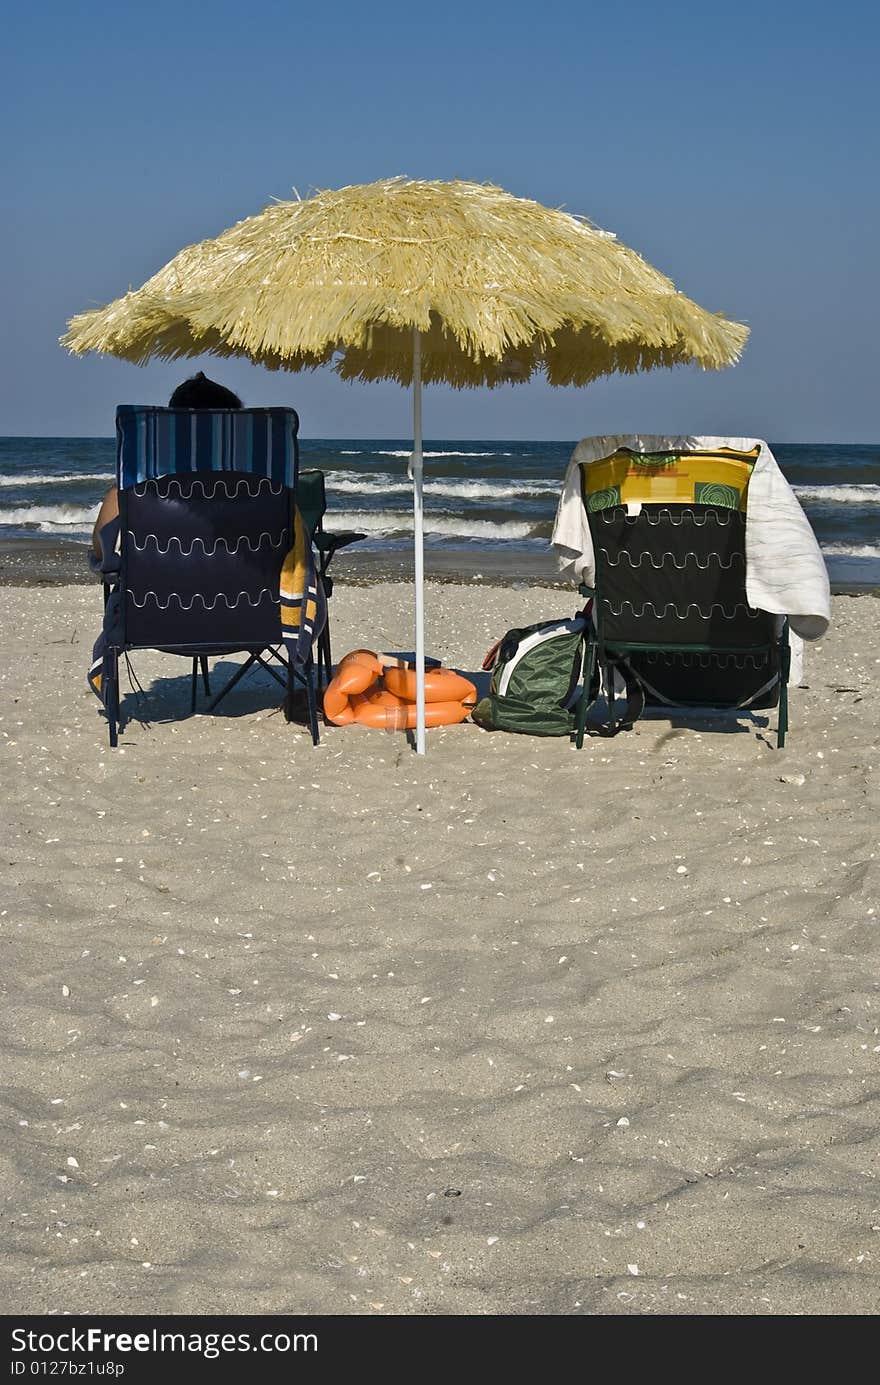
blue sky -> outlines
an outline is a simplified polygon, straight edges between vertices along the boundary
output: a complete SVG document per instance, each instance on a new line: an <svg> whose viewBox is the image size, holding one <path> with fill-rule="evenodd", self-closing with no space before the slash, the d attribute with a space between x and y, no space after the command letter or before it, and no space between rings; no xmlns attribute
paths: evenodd
<svg viewBox="0 0 880 1385"><path fill-rule="evenodd" d="M876 441L880 127L878 7L864 3L641 3L612 6L587 0L354 4L153 0L143 7L95 0L70 3L7 3L0 108L5 134L0 269L6 331L0 340L0 434L107 435L117 401L163 402L191 363L133 367L107 359L71 360L56 343L69 315L137 286L187 242L212 236L277 197L393 175L491 180L513 192L588 215L646 256L705 306L749 323L753 334L741 366L715 375L682 369L555 392L543 382L489 392L430 389L425 398L425 432L432 437L569 438L600 431L731 431L786 441ZM265 373L242 362L206 362L205 369L254 403L293 403L306 436L407 436L410 426L409 396L396 385L346 385L328 371L296 376Z"/></svg>

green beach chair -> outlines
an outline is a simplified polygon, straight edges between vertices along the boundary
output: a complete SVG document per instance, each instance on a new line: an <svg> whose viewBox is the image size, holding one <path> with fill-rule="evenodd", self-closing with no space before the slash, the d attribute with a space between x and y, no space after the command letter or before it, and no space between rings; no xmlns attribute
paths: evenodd
<svg viewBox="0 0 880 1385"><path fill-rule="evenodd" d="M746 515L749 481L757 453L724 450L673 454L647 454L621 449L612 456L581 465L583 496L595 557L595 587L579 589L593 601L593 620L585 645L584 688L594 688L597 667L605 693L605 718L596 728L607 736L630 728L646 705L671 710L706 708L748 712L778 707L777 748L784 746L788 723L787 689L790 659L787 620L750 607L746 595ZM582 747L588 714L600 701L585 694L578 710L576 745ZM627 711L618 718L614 688L627 689Z"/></svg>

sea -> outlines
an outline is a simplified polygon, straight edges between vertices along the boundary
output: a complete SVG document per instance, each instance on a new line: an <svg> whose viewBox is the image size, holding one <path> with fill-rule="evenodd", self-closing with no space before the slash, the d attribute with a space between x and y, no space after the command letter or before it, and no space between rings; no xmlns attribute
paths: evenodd
<svg viewBox="0 0 880 1385"><path fill-rule="evenodd" d="M560 488L574 441L436 441L425 443L425 534L428 553L467 549L470 571L484 555L514 572L525 555L546 554ZM116 441L111 438L1 438L0 443L0 545L9 538L82 544L89 538L97 507L114 474ZM834 583L880 588L880 445L770 444L815 531ZM406 440L305 440L300 441L300 467L324 470L328 495L327 528L357 530L367 537L358 547L360 555L375 554L378 562L407 557L412 543L412 491L406 468L411 446Z"/></svg>

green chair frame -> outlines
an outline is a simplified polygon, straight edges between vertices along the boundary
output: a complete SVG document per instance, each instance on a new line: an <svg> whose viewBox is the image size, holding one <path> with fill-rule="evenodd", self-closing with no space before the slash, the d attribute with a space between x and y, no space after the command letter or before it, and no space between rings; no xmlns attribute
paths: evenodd
<svg viewBox="0 0 880 1385"><path fill-rule="evenodd" d="M578 588L581 595L593 601L596 625L589 625L584 644L583 671L583 690L578 708L575 743L578 750L582 748L585 736L587 714L597 700L589 697L597 667L601 672L607 696L607 719L600 727L601 735L610 736L629 729L640 714L644 702L632 716L633 707L628 705L628 714L622 718L616 716L614 690L614 671L630 654L647 652L666 653L707 653L715 655L745 655L767 650L767 643L751 646L719 644L675 644L667 642L616 642L609 646L604 635L598 587L590 588L582 585ZM788 685L790 666L789 624L786 617L778 641L780 691L779 695L776 749L784 747L789 724L788 711ZM713 703L700 699L689 702L683 701L674 705L682 708L712 706L733 712L739 708L723 703Z"/></svg>

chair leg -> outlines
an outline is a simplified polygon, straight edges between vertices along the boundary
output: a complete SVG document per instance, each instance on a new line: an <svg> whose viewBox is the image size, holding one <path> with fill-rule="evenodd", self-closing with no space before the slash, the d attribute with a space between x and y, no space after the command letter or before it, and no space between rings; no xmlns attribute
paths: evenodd
<svg viewBox="0 0 880 1385"><path fill-rule="evenodd" d="M592 641L586 641L585 646L583 664L583 689L578 711L576 742L575 743L578 750L582 749L585 733L586 716L590 700L589 696L595 665L595 646Z"/></svg>
<svg viewBox="0 0 880 1385"><path fill-rule="evenodd" d="M313 746L317 746L319 742L319 732L317 710L316 695L313 677L314 667L312 660L310 659L303 672L308 704L309 722Z"/></svg>
<svg viewBox="0 0 880 1385"><path fill-rule="evenodd" d="M330 635L329 616L319 641L319 650L323 649L323 661L325 673L325 687L332 677L332 657Z"/></svg>
<svg viewBox="0 0 880 1385"><path fill-rule="evenodd" d="M317 650L316 669L316 686L319 690L330 682L332 670L330 663L329 648L329 624L325 622L325 627L317 638L316 643Z"/></svg>
<svg viewBox="0 0 880 1385"><path fill-rule="evenodd" d="M198 668L198 658L193 656L192 664L190 714L191 716L195 715L196 710L197 690Z"/></svg>
<svg viewBox="0 0 880 1385"><path fill-rule="evenodd" d="M326 610L325 623L317 642L318 646L318 687L320 688L322 680L325 688L332 678L332 660L330 636L330 620L328 603L333 590L333 580L328 575L327 570L331 558L322 553L320 572L320 580L324 589Z"/></svg>
<svg viewBox="0 0 880 1385"><path fill-rule="evenodd" d="M330 653L330 632L325 625L324 628L317 638L317 687L319 691L326 687L333 675L333 657Z"/></svg>
<svg viewBox="0 0 880 1385"><path fill-rule="evenodd" d="M612 662L606 661L604 665L604 674L608 712L607 730L609 736L615 735L616 728L615 666Z"/></svg>
<svg viewBox="0 0 880 1385"><path fill-rule="evenodd" d="M106 699L105 703L108 719L110 748L116 748L118 744L119 693L118 655L114 649L111 655L110 665L111 671L106 692Z"/></svg>
<svg viewBox="0 0 880 1385"><path fill-rule="evenodd" d="M214 697L205 710L207 715L213 712L220 702L245 675L258 660L258 655L252 653L225 685Z"/></svg>
<svg viewBox="0 0 880 1385"><path fill-rule="evenodd" d="M780 693L778 713L777 738L777 749L783 749L788 728L788 683L790 674L791 656L788 620L784 624L779 644L780 682Z"/></svg>
<svg viewBox="0 0 880 1385"><path fill-rule="evenodd" d="M200 661L201 671L205 695L210 696L211 691L210 687L208 661L206 656L200 656Z"/></svg>
<svg viewBox="0 0 880 1385"><path fill-rule="evenodd" d="M260 653L256 653L253 657L281 686L286 688L286 676L281 675L276 668L265 659ZM272 656L286 668L288 661L280 657L276 650L269 648L268 653Z"/></svg>
<svg viewBox="0 0 880 1385"><path fill-rule="evenodd" d="M295 688L295 676L293 663L293 659L288 659L286 663L286 694L283 705L284 717L286 722L289 723L293 720L293 700Z"/></svg>
<svg viewBox="0 0 880 1385"><path fill-rule="evenodd" d="M787 681L783 681L781 685L778 712L777 745L777 749L784 748L788 724L788 692Z"/></svg>

